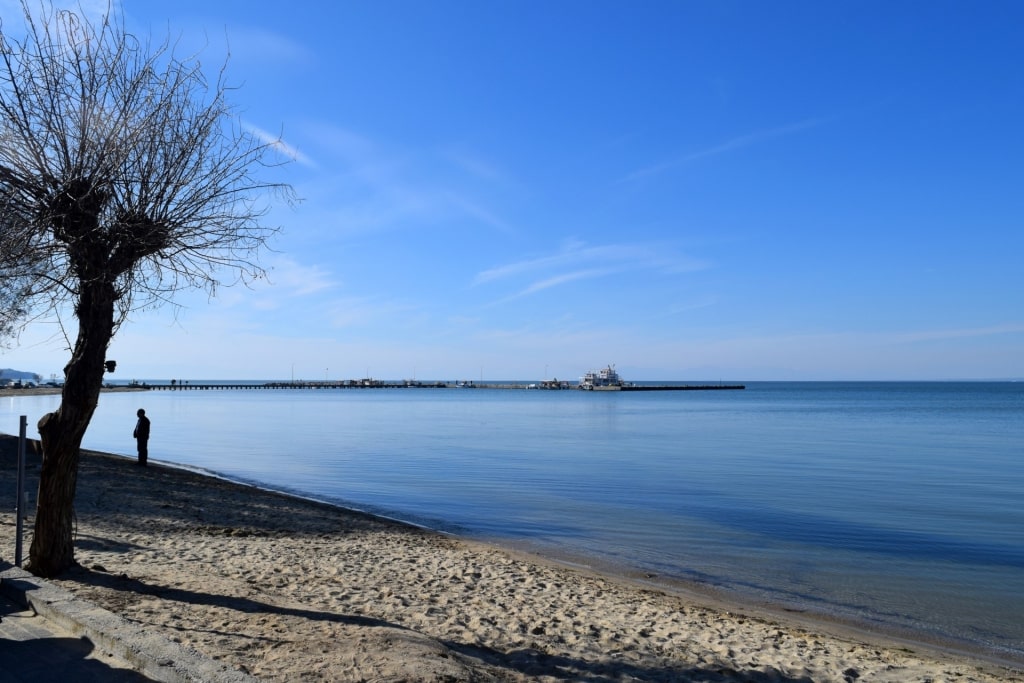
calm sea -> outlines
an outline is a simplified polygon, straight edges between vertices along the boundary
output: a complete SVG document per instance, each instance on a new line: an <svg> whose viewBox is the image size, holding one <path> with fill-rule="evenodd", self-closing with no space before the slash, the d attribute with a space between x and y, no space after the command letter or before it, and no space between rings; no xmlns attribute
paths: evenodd
<svg viewBox="0 0 1024 683"><path fill-rule="evenodd" d="M153 423L149 458L201 468L237 479L379 513L452 532L693 583L704 590L973 647L1024 662L1024 383L752 383L743 391L619 393L470 389L223 390L104 394L86 439L86 448L133 455L134 411L144 406ZM29 415L30 436L40 415L56 407L58 397L0 398L0 431L17 434L19 414Z"/></svg>

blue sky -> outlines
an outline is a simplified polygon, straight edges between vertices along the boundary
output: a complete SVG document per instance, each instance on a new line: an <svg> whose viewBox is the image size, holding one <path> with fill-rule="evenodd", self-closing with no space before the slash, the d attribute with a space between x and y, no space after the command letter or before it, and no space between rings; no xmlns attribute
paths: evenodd
<svg viewBox="0 0 1024 683"><path fill-rule="evenodd" d="M161 37L169 32L214 68L231 51L227 72L245 125L282 137L295 160L271 177L294 185L300 204L275 207L269 219L283 230L264 260L271 283L178 297L185 308L140 312L124 325L110 347L120 378L267 378L572 379L611 362L629 380L860 380L1024 377L1024 4L1017 2L794 2L541 0L308 2L121 0L130 30ZM55 326L36 322L0 360L1 367L59 374L68 354Z"/></svg>

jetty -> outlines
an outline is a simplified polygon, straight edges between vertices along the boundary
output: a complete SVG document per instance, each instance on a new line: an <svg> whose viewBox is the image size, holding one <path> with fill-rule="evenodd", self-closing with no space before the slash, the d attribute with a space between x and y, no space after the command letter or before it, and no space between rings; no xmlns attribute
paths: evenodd
<svg viewBox="0 0 1024 683"><path fill-rule="evenodd" d="M620 391L664 391L697 390L703 391L710 390L744 390L746 385L726 385L724 384L710 385L640 385L632 384L632 385L620 387Z"/></svg>
<svg viewBox="0 0 1024 683"><path fill-rule="evenodd" d="M575 390L579 388L578 384L562 383L544 385L532 383L438 382L362 380L343 380L339 381L292 381L256 383L192 381L172 384L150 384L146 383L132 384L125 388L158 391L262 390L347 390L370 389L396 389L513 390ZM746 389L744 384L713 384L645 385L630 384L618 388L619 391L683 391L738 390Z"/></svg>
<svg viewBox="0 0 1024 683"><path fill-rule="evenodd" d="M339 381L286 381L261 383L192 381L173 384L142 384L134 385L144 389L163 391L245 390L269 390L292 389L321 390L344 389L386 389L409 388L443 388L456 387L456 383L434 382L404 382L369 380L343 380Z"/></svg>

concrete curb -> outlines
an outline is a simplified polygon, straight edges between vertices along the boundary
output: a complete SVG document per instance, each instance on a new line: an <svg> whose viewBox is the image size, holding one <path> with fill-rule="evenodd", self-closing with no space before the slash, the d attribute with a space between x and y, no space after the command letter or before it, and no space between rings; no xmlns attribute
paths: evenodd
<svg viewBox="0 0 1024 683"><path fill-rule="evenodd" d="M163 683L256 683L258 679L238 671L161 636L144 633L141 628L114 614L7 563L0 563L0 590L4 595L77 636L84 636L101 648L129 663L145 676Z"/></svg>

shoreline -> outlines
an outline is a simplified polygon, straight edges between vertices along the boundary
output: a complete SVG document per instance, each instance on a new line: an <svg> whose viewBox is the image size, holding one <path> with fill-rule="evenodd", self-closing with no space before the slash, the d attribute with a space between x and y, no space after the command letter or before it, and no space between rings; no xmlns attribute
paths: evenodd
<svg viewBox="0 0 1024 683"><path fill-rule="evenodd" d="M62 387L42 386L27 388L16 388L6 387L0 388L0 397L40 396L41 395L58 395L62 393ZM134 392L144 391L148 390L139 386L116 386L103 387L100 393L115 392Z"/></svg>
<svg viewBox="0 0 1024 683"><path fill-rule="evenodd" d="M992 665L1024 672L1024 653L1018 656L964 640L960 640L935 632L892 625L829 612L802 604L757 599L738 591L684 578L652 573L637 567L591 555L577 554L525 540L515 541L460 534L384 513L315 497L299 492L275 488L256 482L224 475L199 467L150 459L150 463L173 470L178 470L306 503L323 506L344 513L352 513L473 544L478 544L519 556L528 561L545 563L570 570L593 574L609 580L627 584L639 590L656 590L727 612L748 612L761 618L801 624L809 630L822 630L840 637L861 639L888 647L895 645L922 648L943 655L973 659ZM96 451L97 455L134 461L132 456Z"/></svg>
<svg viewBox="0 0 1024 683"><path fill-rule="evenodd" d="M1024 673L1024 653L1007 652L933 631L899 626L831 612L800 603L756 598L747 594L696 580L650 572L645 569L593 555L575 554L556 547L539 544L526 539L517 541L464 534L427 525L375 510L315 497L291 490L274 488L258 482L232 477L198 467L163 461L154 461L160 466L183 471L268 493L327 507L343 513L353 513L470 543L479 544L522 557L528 561L547 563L573 571L580 571L629 585L639 590L656 590L725 611L752 613L761 618L797 623L811 630L824 630L840 637L863 639L890 647L894 645L921 648L940 654L971 659ZM131 456L112 453L96 452L107 457L134 460Z"/></svg>
<svg viewBox="0 0 1024 683"><path fill-rule="evenodd" d="M890 636L800 614L782 613L684 589L655 585L637 576L607 574L595 562L581 565L517 548L460 538L338 506L182 468L154 464L142 470L132 458L83 450L76 506L78 525L76 557L82 566L57 579L58 585L138 624L266 680L290 680L301 675L317 680L557 680L585 678L589 680L849 680L852 675L891 681L957 678L966 681L1024 680L1020 667L977 654ZM4 511L0 521L13 532L13 513ZM13 450L7 437L0 451Z"/></svg>

